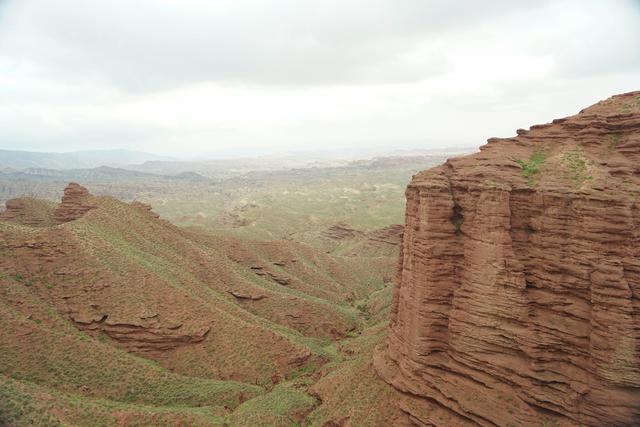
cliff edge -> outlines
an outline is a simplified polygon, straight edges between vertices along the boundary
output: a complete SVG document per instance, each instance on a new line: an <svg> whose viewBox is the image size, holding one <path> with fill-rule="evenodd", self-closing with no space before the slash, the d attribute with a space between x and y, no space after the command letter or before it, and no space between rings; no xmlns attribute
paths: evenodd
<svg viewBox="0 0 640 427"><path fill-rule="evenodd" d="M418 425L640 425L640 132L640 91L611 97L572 116L517 132L517 137L491 140L476 154L449 160L444 165L416 174L407 189L406 223L398 267L387 343L377 349L373 366L382 378L408 397L399 405Z"/></svg>

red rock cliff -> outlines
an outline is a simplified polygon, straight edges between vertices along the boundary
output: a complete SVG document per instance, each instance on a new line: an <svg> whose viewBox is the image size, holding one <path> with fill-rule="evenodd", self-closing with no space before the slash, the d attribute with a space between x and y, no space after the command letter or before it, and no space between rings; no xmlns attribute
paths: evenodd
<svg viewBox="0 0 640 427"><path fill-rule="evenodd" d="M383 379L412 398L399 404L419 425L640 425L640 91L612 97L568 118L518 131L518 137L489 140L479 153L447 161L444 165L415 175L407 190L406 220L387 343L377 350L374 367Z"/></svg>

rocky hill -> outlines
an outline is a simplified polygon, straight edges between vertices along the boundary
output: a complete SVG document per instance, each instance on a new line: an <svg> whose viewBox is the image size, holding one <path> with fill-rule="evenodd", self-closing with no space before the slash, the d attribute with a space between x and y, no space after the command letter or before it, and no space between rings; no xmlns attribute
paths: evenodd
<svg viewBox="0 0 640 427"><path fill-rule="evenodd" d="M556 425L640 425L640 104L640 92L614 96L572 116L517 132L516 138L490 139L479 153L452 160L415 176L407 189L406 222L392 306L388 340L376 352L375 367L380 376L406 395L399 404L417 425L481 425L485 426Z"/></svg>
<svg viewBox="0 0 640 427"><path fill-rule="evenodd" d="M369 316L379 318L386 305L367 306L369 294L388 295L381 273L390 267L388 258L359 259L332 256L294 241L253 241L181 229L162 219L142 202L124 203L113 198L93 196L80 184L69 184L59 205L27 199L9 201L0 221L0 405L0 425L82 425L111 424L174 425L247 425L247 420L265 416L266 424L290 425L312 411L319 401L307 392L310 379L302 377L343 360L335 341L358 336L367 324Z"/></svg>
<svg viewBox="0 0 640 427"><path fill-rule="evenodd" d="M0 419L0 425L103 425L324 426L591 426L640 424L640 214L640 92L615 96L573 116L518 131L514 138L492 139L477 154L448 160L444 165L416 174L406 191L405 226L396 224L402 211L400 183L410 169L395 166L396 160L349 167L250 174L203 191L191 178L168 192L177 196L166 204L121 200L93 194L80 184L68 184L59 204L26 197L8 200L0 218ZM166 220L195 211L199 214L184 220L182 228ZM390 285L395 260L399 260L395 287ZM431 160L410 164L424 169Z"/></svg>
<svg viewBox="0 0 640 427"><path fill-rule="evenodd" d="M43 200L27 197L21 197L6 201L6 210L0 213L0 220L9 221L25 225L36 226L51 226L55 224L54 215L55 204L51 202Z"/></svg>

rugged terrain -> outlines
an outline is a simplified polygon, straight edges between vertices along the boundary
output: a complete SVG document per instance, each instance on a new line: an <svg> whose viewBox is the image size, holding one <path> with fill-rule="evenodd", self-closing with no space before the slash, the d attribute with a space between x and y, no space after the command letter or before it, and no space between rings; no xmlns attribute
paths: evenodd
<svg viewBox="0 0 640 427"><path fill-rule="evenodd" d="M368 403L396 393L369 370L372 347L382 339L382 326L370 332L368 327L386 321L391 288L384 280L393 263L393 256L348 257L334 256L295 241L258 241L180 228L160 218L148 205L139 202L125 203L110 197L94 196L80 184L68 184L59 205L25 197L9 200L0 220L0 364L0 424L19 425L173 425L181 423L191 425L293 425L307 418L315 425L346 417L384 417L367 410ZM347 403L326 395L327 391L343 380L365 369L368 381L359 384L363 400ZM388 254L398 248L392 242L371 241L367 245L380 245ZM367 394L368 384L379 388L381 397Z"/></svg>
<svg viewBox="0 0 640 427"><path fill-rule="evenodd" d="M640 91L611 97L572 116L517 132L516 138L490 139L479 153L452 160L415 176L407 189L406 223L393 299L388 340L376 351L375 368L379 375L405 395L398 405L418 425L555 425L640 425L640 210Z"/></svg>
<svg viewBox="0 0 640 427"><path fill-rule="evenodd" d="M403 182L416 170L434 165L436 158L383 158L333 167L245 172L220 180L195 174L168 176L109 168L61 172L5 171L0 183L5 197L20 188L33 195L62 196L56 203L29 197L8 198L0 220L0 425L306 425L327 427L436 425L565 426L638 425L640 421L640 268L638 224L640 184L640 91L612 97L573 116L518 131L514 138L490 139L478 154L457 158L415 175L406 190L405 225L401 225ZM68 184L63 193L53 186L75 174L88 178L98 193L126 194L125 201L96 195L80 184ZM395 287L390 283L396 263Z"/></svg>
<svg viewBox="0 0 640 427"><path fill-rule="evenodd" d="M173 170L174 163L160 162L148 164L153 172L104 167L90 169L54 170L32 168L20 170L0 170L0 202L27 195L56 202L62 197L62 191L68 182L80 182L95 195L108 195L128 202L137 200L151 205L159 215L177 225L255 240L293 240L310 244L318 249L343 254L367 252L372 254L378 245L367 245L363 239L332 239L326 234L329 228L342 223L352 228L367 232L383 228L402 222L404 209L403 191L412 175L428 167L442 163L446 158L443 154L399 157L383 157L366 160L323 163L315 168L302 164L292 169L290 162L265 162L269 169L259 169L258 160L243 162L224 160L203 164L185 162L180 169ZM383 250L381 255L391 253Z"/></svg>

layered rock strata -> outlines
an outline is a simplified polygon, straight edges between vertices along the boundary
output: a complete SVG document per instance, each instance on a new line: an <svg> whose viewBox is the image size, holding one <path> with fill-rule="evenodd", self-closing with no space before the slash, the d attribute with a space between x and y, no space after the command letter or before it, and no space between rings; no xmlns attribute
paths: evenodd
<svg viewBox="0 0 640 427"><path fill-rule="evenodd" d="M161 355L164 351L169 351L185 345L203 342L210 330L210 326L206 324L198 325L184 325L180 322L161 319L159 313L143 314L137 317L118 319L106 314L95 314L95 312L72 312L69 316L79 329L101 332L120 343L130 351L141 353L149 353Z"/></svg>
<svg viewBox="0 0 640 427"><path fill-rule="evenodd" d="M361 238L372 242L381 243L385 243L391 245L399 245L404 228L402 224L393 224L383 228L367 231L359 230L352 228L346 224L342 223L338 223L331 226L322 233L323 237L333 240L341 240Z"/></svg>
<svg viewBox="0 0 640 427"><path fill-rule="evenodd" d="M91 197L89 191L84 187L76 183L70 183L64 190L64 194L61 202L54 212L54 217L56 222L61 223L68 222L82 217L90 210L95 208L95 205L91 201Z"/></svg>
<svg viewBox="0 0 640 427"><path fill-rule="evenodd" d="M9 199L5 202L6 210L0 213L0 220L8 221L30 226L39 227L49 226L54 224L52 203L46 201L25 197Z"/></svg>
<svg viewBox="0 0 640 427"><path fill-rule="evenodd" d="M591 425L640 425L640 91L609 98L570 117L518 131L516 138L492 139L477 154L449 160L445 164L416 175L407 189L406 223L399 261L387 342L377 350L373 366L381 377L408 397L399 404L417 425Z"/></svg>

